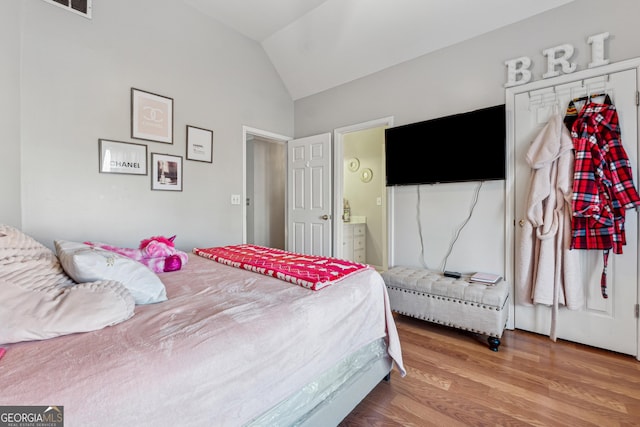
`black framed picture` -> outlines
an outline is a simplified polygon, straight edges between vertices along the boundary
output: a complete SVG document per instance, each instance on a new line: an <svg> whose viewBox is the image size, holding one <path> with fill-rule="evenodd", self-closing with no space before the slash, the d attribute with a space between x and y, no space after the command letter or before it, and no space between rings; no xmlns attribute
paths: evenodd
<svg viewBox="0 0 640 427"><path fill-rule="evenodd" d="M133 88L131 90L131 138L173 144L173 100L174 99Z"/></svg>
<svg viewBox="0 0 640 427"><path fill-rule="evenodd" d="M174 191L182 191L182 156L178 156L156 153L151 153L151 190Z"/></svg>

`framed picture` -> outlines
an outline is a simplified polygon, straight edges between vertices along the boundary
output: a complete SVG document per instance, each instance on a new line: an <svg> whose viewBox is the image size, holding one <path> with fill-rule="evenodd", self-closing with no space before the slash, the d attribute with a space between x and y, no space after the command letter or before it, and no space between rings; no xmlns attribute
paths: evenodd
<svg viewBox="0 0 640 427"><path fill-rule="evenodd" d="M131 137L133 138L165 143L173 143L173 99L133 88L131 90Z"/></svg>
<svg viewBox="0 0 640 427"><path fill-rule="evenodd" d="M103 139L99 139L99 173L106 173L127 174L138 175L147 175L148 171L147 164L147 146L142 144L137 144Z"/></svg>
<svg viewBox="0 0 640 427"><path fill-rule="evenodd" d="M186 159L211 163L213 162L212 148L213 138L213 131L192 126L187 125L186 129L187 139L187 144Z"/></svg>
<svg viewBox="0 0 640 427"><path fill-rule="evenodd" d="M151 190L178 191L182 191L182 156L166 155L168 154L151 153Z"/></svg>

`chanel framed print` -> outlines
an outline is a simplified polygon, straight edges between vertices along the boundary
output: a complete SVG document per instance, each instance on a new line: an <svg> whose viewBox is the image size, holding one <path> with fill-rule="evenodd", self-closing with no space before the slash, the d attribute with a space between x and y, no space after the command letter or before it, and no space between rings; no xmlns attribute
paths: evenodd
<svg viewBox="0 0 640 427"><path fill-rule="evenodd" d="M131 90L131 138L173 144L173 100L174 99L133 88Z"/></svg>
<svg viewBox="0 0 640 427"><path fill-rule="evenodd" d="M147 146L142 144L129 143L104 139L99 139L99 173L129 174L136 175L148 175L147 160Z"/></svg>
<svg viewBox="0 0 640 427"><path fill-rule="evenodd" d="M187 125L186 129L187 141L186 159L204 162L212 163L213 161L212 147L213 141L213 131L192 126Z"/></svg>

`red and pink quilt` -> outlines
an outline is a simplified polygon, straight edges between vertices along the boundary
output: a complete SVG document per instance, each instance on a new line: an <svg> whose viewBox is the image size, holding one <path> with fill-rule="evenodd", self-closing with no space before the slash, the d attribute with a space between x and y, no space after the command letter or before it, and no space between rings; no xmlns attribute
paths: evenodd
<svg viewBox="0 0 640 427"><path fill-rule="evenodd" d="M305 287L312 290L319 290L337 282L357 272L371 267L365 264L335 258L295 253L277 249L248 244L221 247L203 248L194 248L193 253L200 256L211 259L220 263L270 276Z"/></svg>

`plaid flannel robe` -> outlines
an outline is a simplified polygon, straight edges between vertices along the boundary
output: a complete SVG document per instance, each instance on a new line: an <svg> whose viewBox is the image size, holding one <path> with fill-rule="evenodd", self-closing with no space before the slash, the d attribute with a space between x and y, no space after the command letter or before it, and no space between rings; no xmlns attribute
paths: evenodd
<svg viewBox="0 0 640 427"><path fill-rule="evenodd" d="M576 117L573 102L569 105L567 124L570 128L575 151L574 176L572 207L573 212L572 227L572 249L604 249L604 266L601 283L603 297L607 298L606 289L606 272L609 249L618 254L622 254L622 246L626 244L624 225L625 219L625 210L640 205L640 198L633 184L631 164L621 142L617 111L607 95L604 105L588 101Z"/></svg>

